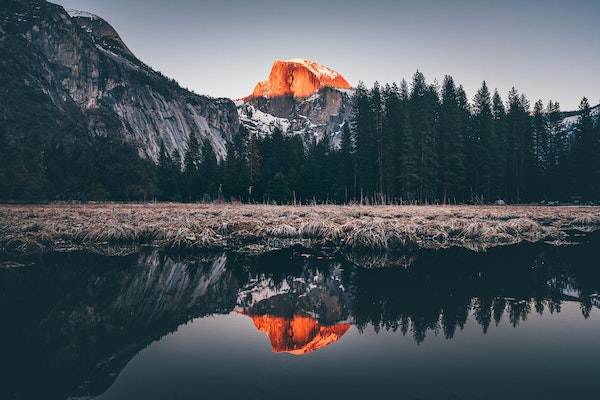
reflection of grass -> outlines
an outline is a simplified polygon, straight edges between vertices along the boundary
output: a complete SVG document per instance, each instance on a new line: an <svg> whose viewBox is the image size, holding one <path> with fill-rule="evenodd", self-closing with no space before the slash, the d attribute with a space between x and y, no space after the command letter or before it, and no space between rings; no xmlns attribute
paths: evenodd
<svg viewBox="0 0 600 400"><path fill-rule="evenodd" d="M167 248L210 249L222 248L264 250L276 247L278 242L284 246L299 244L317 249L327 247L343 249L401 250L418 248L435 249L456 246L480 251L492 247L522 242L563 241L569 231L589 232L600 229L600 208L596 207L472 206L312 206L212 205L160 204L126 205L104 204L96 205L0 206L0 250L19 252L30 252L47 250L119 245L132 246L146 244Z"/></svg>

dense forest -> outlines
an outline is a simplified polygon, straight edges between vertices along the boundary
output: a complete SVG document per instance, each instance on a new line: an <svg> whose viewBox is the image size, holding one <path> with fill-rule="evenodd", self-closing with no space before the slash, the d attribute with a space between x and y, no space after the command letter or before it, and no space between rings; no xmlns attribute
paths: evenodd
<svg viewBox="0 0 600 400"><path fill-rule="evenodd" d="M565 128L559 104L551 101L545 106L540 100L532 106L526 97L513 88L504 101L496 90L492 94L485 81L470 102L462 87L447 75L441 85L427 83L423 74L417 71L410 85L406 83L368 87L361 83L354 90L352 119L342 127L340 143L333 151L328 138L305 146L300 137L284 135L278 128L271 136L259 137L242 128L229 146L226 159L219 163L209 143L199 143L193 135L185 155L169 154L162 144L157 165L139 158L135 150L112 138L95 138L89 143L65 147L60 143L49 143L33 138L26 138L27 143L7 143L0 128L0 197L4 200L147 200L192 201L236 200L247 202L308 203L355 203L380 204L409 203L492 203L500 200L512 203L564 201L594 201L600 199L600 117L594 116L586 97L581 101L578 120L571 131Z"/></svg>

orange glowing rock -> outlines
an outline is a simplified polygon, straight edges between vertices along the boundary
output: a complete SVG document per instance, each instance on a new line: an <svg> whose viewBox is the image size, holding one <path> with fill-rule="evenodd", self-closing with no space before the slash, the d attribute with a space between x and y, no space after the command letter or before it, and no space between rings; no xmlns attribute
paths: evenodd
<svg viewBox="0 0 600 400"><path fill-rule="evenodd" d="M338 341L351 327L351 323L341 323L330 326L322 326L313 318L306 316L297 315L291 318L280 317L269 315L249 315L257 329L266 334L270 341L272 346L273 352L284 352L295 355L302 355L310 353L328 346Z"/></svg>
<svg viewBox="0 0 600 400"><path fill-rule="evenodd" d="M290 60L278 60L273 63L268 80L258 83L253 92L247 99L262 97L293 96L295 98L303 98L308 97L324 87L329 87L341 89L350 89L351 85L338 72L314 62L308 60L298 59Z"/></svg>

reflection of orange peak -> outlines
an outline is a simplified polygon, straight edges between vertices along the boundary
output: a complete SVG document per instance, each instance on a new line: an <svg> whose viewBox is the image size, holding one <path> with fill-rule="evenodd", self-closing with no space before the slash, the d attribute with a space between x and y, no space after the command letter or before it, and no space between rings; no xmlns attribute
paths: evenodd
<svg viewBox="0 0 600 400"><path fill-rule="evenodd" d="M306 316L297 315L291 318L280 317L269 315L250 315L256 328L267 335L269 338L274 352L286 352L295 355L302 355L310 353L328 346L337 341L346 333L351 326L351 323L341 323L331 326L322 326L313 318Z"/></svg>
<svg viewBox="0 0 600 400"><path fill-rule="evenodd" d="M273 63L268 79L257 84L252 94L246 98L286 96L290 95L296 98L301 98L308 97L324 87L329 87L343 89L350 89L351 87L341 74L329 68L312 61L301 59L292 59L290 60L278 60Z"/></svg>

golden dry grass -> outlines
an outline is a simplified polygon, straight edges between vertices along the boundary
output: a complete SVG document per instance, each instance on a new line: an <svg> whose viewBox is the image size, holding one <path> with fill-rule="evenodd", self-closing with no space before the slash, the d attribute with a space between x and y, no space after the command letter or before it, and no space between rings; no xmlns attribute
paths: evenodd
<svg viewBox="0 0 600 400"><path fill-rule="evenodd" d="M149 245L165 248L198 249L223 249L263 251L300 244L310 248L390 250L415 249L435 249L456 246L479 251L496 246L538 241L563 242L570 232L591 232L600 229L600 207L478 206L282 206L215 204L94 204L88 205L0 206L0 251L21 253L67 249Z"/></svg>

